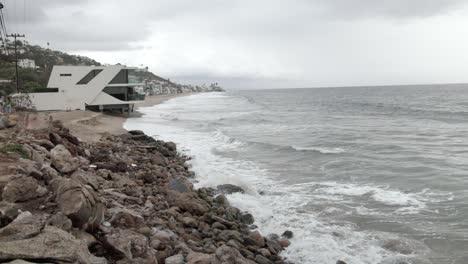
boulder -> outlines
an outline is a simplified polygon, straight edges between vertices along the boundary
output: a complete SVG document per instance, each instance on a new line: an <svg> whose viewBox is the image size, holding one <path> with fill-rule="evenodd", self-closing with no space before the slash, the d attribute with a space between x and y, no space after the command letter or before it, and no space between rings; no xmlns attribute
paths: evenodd
<svg viewBox="0 0 468 264"><path fill-rule="evenodd" d="M208 212L209 211L209 207L207 203L205 201L198 198L194 195L191 193L183 193L185 194L179 193L174 193L173 197L170 197L172 201L173 205L178 207L182 210L196 215L202 215Z"/></svg>
<svg viewBox="0 0 468 264"><path fill-rule="evenodd" d="M155 165L162 166L166 166L167 164L165 159L163 155L157 152L157 153L154 154L151 160L151 163Z"/></svg>
<svg viewBox="0 0 468 264"><path fill-rule="evenodd" d="M165 146L168 150L176 152L175 151L177 150L176 145L174 142L167 142L166 141Z"/></svg>
<svg viewBox="0 0 468 264"><path fill-rule="evenodd" d="M239 193L245 193L245 190L242 188L238 186L231 184L223 184L217 186L217 192L220 193L226 194Z"/></svg>
<svg viewBox="0 0 468 264"><path fill-rule="evenodd" d="M5 226L12 222L21 212L21 205L16 203L11 203L3 201L0 201L0 226L4 227Z"/></svg>
<svg viewBox="0 0 468 264"><path fill-rule="evenodd" d="M278 242L281 246L282 248L286 248L289 247L290 243L291 244L289 240L285 238L281 238L283 239L279 239Z"/></svg>
<svg viewBox="0 0 468 264"><path fill-rule="evenodd" d="M243 257L237 249L224 245L216 249L216 253L215 251L216 259L222 263L245 264L254 264L255 262L250 260Z"/></svg>
<svg viewBox="0 0 468 264"><path fill-rule="evenodd" d="M125 257L130 260L134 258L141 257L146 257L146 252L149 247L148 240L145 236L138 233L134 231L127 229L116 229L113 233L109 234L104 237L104 241L107 247L109 247L114 251L121 255L121 257Z"/></svg>
<svg viewBox="0 0 468 264"><path fill-rule="evenodd" d="M185 226L190 227L196 228L198 225L198 221L191 217L183 217L182 220L182 222Z"/></svg>
<svg viewBox="0 0 468 264"><path fill-rule="evenodd" d="M240 221L244 224L249 225L254 223L254 218L252 214L248 213L244 214L242 214L240 218Z"/></svg>
<svg viewBox="0 0 468 264"><path fill-rule="evenodd" d="M39 185L37 181L33 178L29 177L19 177L9 182L4 186L2 194L2 199L7 202L13 202L11 203L19 202L23 202L43 196L47 193L47 189Z"/></svg>
<svg viewBox="0 0 468 264"><path fill-rule="evenodd" d="M2 174L4 175L0 175L0 197L1 197L4 187L10 182L17 178L23 177L19 175L7 174Z"/></svg>
<svg viewBox="0 0 468 264"><path fill-rule="evenodd" d="M141 215L134 211L129 209L123 208L113 208L108 211L112 214L112 216L109 222L115 227L128 228L140 228L146 226L144 218Z"/></svg>
<svg viewBox="0 0 468 264"><path fill-rule="evenodd" d="M173 256L172 256L165 259L165 264L182 264L187 263L184 260L184 256L182 254L178 254Z"/></svg>
<svg viewBox="0 0 468 264"><path fill-rule="evenodd" d="M37 151L30 146L25 144L21 146L23 150L26 154L27 158L29 158L29 159L39 163L42 164L44 161L44 157Z"/></svg>
<svg viewBox="0 0 468 264"><path fill-rule="evenodd" d="M43 174L40 169L41 169L41 163L36 162L32 160L25 159L21 159L17 167L18 167L17 171L22 174L31 176L37 179L42 179L43 175Z"/></svg>
<svg viewBox="0 0 468 264"><path fill-rule="evenodd" d="M42 174L42 180L44 180L46 184L48 184L54 179L61 177L58 172L49 165L44 163L40 170Z"/></svg>
<svg viewBox="0 0 468 264"><path fill-rule="evenodd" d="M183 193L190 192L193 188L192 184L191 184L184 179L179 177L179 178L172 179L168 184L168 186L167 186L169 190L175 191Z"/></svg>
<svg viewBox="0 0 468 264"><path fill-rule="evenodd" d="M144 135L144 132L140 130L131 130L127 132L130 134L133 135Z"/></svg>
<svg viewBox="0 0 468 264"><path fill-rule="evenodd" d="M92 188L70 179L57 179L52 183L56 189L56 201L59 208L64 214L72 220L73 226L83 229L94 229L104 220L104 207L97 195L92 189Z"/></svg>
<svg viewBox="0 0 468 264"><path fill-rule="evenodd" d="M270 250L271 253L276 255L280 253L283 249L283 248L279 242L280 241L268 239L266 241L267 248Z"/></svg>
<svg viewBox="0 0 468 264"><path fill-rule="evenodd" d="M89 251L86 245L77 240L70 234L58 228L50 226L46 226L40 234L34 237L25 239L2 242L0 249L0 262L15 259L29 260L43 262L52 262L83 263L104 264L108 262L104 259L93 256Z"/></svg>
<svg viewBox="0 0 468 264"><path fill-rule="evenodd" d="M202 253L194 252L190 252L187 256L186 261L187 259L187 264L212 264L215 257L212 255Z"/></svg>
<svg viewBox="0 0 468 264"><path fill-rule="evenodd" d="M51 155L52 163L56 169L62 173L70 173L76 170L79 166L79 160L75 157L73 157L66 147L60 144L56 146L50 151Z"/></svg>
<svg viewBox="0 0 468 264"><path fill-rule="evenodd" d="M281 236L285 238L289 239L293 238L293 232L289 230L286 230L286 232L285 230Z"/></svg>
<svg viewBox="0 0 468 264"><path fill-rule="evenodd" d="M19 214L11 223L4 227L0 229L0 244L6 241L11 241L24 239L36 236L40 233L46 222L48 215L43 214L41 215L33 215L27 211Z"/></svg>
<svg viewBox="0 0 468 264"><path fill-rule="evenodd" d="M34 143L50 151L55 146L51 141L44 139L36 139L32 141Z"/></svg>
<svg viewBox="0 0 468 264"><path fill-rule="evenodd" d="M221 205L225 206L229 206L229 202L225 195L224 194L220 194L215 197L214 201Z"/></svg>
<svg viewBox="0 0 468 264"><path fill-rule="evenodd" d="M46 224L52 226L59 228L66 231L70 231L72 228L72 221L61 212L58 212L50 218L48 219Z"/></svg>
<svg viewBox="0 0 468 264"><path fill-rule="evenodd" d="M263 236L257 231L254 231L247 236L245 240L248 245L252 245L257 246L261 248L265 246L265 240Z"/></svg>
<svg viewBox="0 0 468 264"><path fill-rule="evenodd" d="M59 145L63 144L63 140L57 133L51 132L53 133L49 133L49 136L50 142L54 144L55 145Z"/></svg>
<svg viewBox="0 0 468 264"><path fill-rule="evenodd" d="M255 260L256 263L261 264L271 264L274 263L265 257L261 255L256 255Z"/></svg>
<svg viewBox="0 0 468 264"><path fill-rule="evenodd" d="M10 123L7 117L5 116L0 116L0 129L5 129L9 127Z"/></svg>
<svg viewBox="0 0 468 264"><path fill-rule="evenodd" d="M91 187L95 190L98 190L99 186L96 176L86 171L80 169L76 171L70 176L70 179L72 179L81 183L85 185L89 185Z"/></svg>

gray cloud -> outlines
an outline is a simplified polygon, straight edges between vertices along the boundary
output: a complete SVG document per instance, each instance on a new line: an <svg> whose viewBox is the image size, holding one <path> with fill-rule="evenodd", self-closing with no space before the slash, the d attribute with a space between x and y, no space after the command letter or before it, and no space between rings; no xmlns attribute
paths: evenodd
<svg viewBox="0 0 468 264"><path fill-rule="evenodd" d="M439 15L452 11L467 1L461 0L355 0L351 1L347 0L318 0L314 2L319 4L332 16L361 18L359 17L383 17L400 18L425 17Z"/></svg>
<svg viewBox="0 0 468 264"><path fill-rule="evenodd" d="M136 65L144 64L163 76L200 83L220 79L232 86L308 86L376 84L462 80L462 71L453 69L467 68L464 48L468 43L464 29L468 11L464 0L242 0L231 1L219 0L137 0L131 1L115 0L0 0L8 6L8 24L10 29L26 34L29 42L44 45L49 41L52 48L91 56L99 61L111 63L119 62ZM26 19L21 17L22 1L26 3ZM16 17L12 9L12 3L16 3Z"/></svg>

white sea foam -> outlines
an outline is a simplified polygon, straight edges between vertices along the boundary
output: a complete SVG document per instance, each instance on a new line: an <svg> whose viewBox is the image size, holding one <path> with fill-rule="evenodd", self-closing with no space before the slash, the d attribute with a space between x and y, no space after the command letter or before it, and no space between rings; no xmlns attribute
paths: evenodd
<svg viewBox="0 0 468 264"><path fill-rule="evenodd" d="M338 154L343 153L346 151L345 149L336 147L337 148L319 147L308 147L292 146L295 150L300 151L314 151L319 152L325 154Z"/></svg>
<svg viewBox="0 0 468 264"><path fill-rule="evenodd" d="M373 233L358 230L356 226L347 222L326 222L311 211L303 210L308 204L323 200L336 201L344 198L343 196L355 197L368 195L377 202L401 208L414 208L419 209L425 206L423 195L407 193L385 187L348 183L324 182L311 182L302 184L288 185L274 179L270 172L255 162L239 159L232 159L216 154L213 149L243 148L243 143L232 139L220 132L206 131L198 131L176 124L165 118L165 115L182 120L195 120L184 112L177 114L181 106L196 109L194 101L198 104L207 105L202 101L217 98L210 95L206 100L199 96L174 99L164 104L142 110L146 115L138 119L129 119L124 126L129 129L140 129L151 135L159 135L161 139L177 142L179 150L192 157L191 163L197 176L196 186L215 186L219 184L228 183L239 185L247 190L246 194L234 194L227 196L233 205L253 213L262 234L279 233L285 230L290 230L294 232L291 246L282 254L294 263L335 263L339 259L343 259L349 264L386 263L391 259L398 258L399 254L385 249ZM330 206L326 211L330 214L339 213L341 209ZM372 210L362 207L360 213L373 212ZM345 151L340 149L331 151L336 154ZM259 195L257 191L265 191L265 195ZM200 118L203 113L194 113ZM210 105L210 111L217 110ZM331 149L320 149L325 152Z"/></svg>

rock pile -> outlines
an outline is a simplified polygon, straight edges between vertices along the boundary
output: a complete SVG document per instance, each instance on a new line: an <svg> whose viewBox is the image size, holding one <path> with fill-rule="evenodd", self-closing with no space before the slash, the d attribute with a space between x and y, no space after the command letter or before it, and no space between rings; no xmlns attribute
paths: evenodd
<svg viewBox="0 0 468 264"><path fill-rule="evenodd" d="M278 254L289 244L292 234L289 230L281 238L277 235L264 236L254 229L252 215L231 206L225 195L218 192L225 190L232 192L241 191L232 186L222 186L217 190L209 188L194 189L190 180L194 175L186 164L188 158L178 154L175 143L156 140L140 131L133 131L119 136L105 135L99 142L91 144L81 142L59 123L55 123L53 128L23 132L0 139L0 214L0 262L27 263L156 263L176 264L189 263L195 264L212 263L286 263Z"/></svg>

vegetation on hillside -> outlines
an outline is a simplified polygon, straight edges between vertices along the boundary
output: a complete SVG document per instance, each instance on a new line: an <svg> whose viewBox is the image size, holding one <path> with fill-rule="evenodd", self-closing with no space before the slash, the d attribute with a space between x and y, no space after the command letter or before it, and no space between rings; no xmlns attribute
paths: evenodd
<svg viewBox="0 0 468 264"><path fill-rule="evenodd" d="M21 92L32 92L38 89L46 87L53 65L101 65L100 63L87 57L72 55L66 53L45 48L35 45L30 45L26 42L17 41L19 59L30 59L35 61L36 69L28 68L19 68L19 86ZM0 54L0 81L0 96L16 92L15 63L15 56L13 47L13 43L10 43L8 54L4 52ZM8 80L12 82L4 82Z"/></svg>

